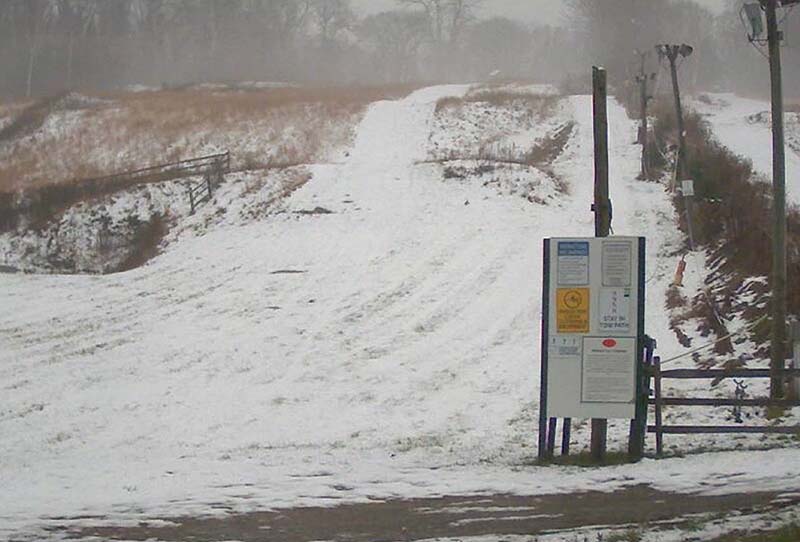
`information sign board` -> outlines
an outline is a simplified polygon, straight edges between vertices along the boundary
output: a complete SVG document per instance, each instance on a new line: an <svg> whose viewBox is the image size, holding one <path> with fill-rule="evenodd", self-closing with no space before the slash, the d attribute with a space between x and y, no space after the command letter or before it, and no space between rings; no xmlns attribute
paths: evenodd
<svg viewBox="0 0 800 542"><path fill-rule="evenodd" d="M588 333L590 328L589 300L590 296L590 288L558 288L556 294L556 320L558 333Z"/></svg>
<svg viewBox="0 0 800 542"><path fill-rule="evenodd" d="M589 285L589 243L586 241L566 241L558 244L557 277L557 281L559 285Z"/></svg>
<svg viewBox="0 0 800 542"><path fill-rule="evenodd" d="M601 238L558 238L545 240L545 258L542 351L542 421L548 417L633 419L636 414L637 385L639 381L637 372L643 349L644 307L644 237L615 237Z"/></svg>
<svg viewBox="0 0 800 542"><path fill-rule="evenodd" d="M635 355L635 338L606 338L584 337L581 396L581 402L586 403L604 403L631 404L635 398L635 389L633 385L635 378L635 364L629 362Z"/></svg>

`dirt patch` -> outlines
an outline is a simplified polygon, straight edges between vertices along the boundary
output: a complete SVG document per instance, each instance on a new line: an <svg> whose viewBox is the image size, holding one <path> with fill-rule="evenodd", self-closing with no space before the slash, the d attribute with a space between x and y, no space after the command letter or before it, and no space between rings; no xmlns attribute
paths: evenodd
<svg viewBox="0 0 800 542"><path fill-rule="evenodd" d="M304 274L308 272L305 270L298 270L286 269L284 270L278 270L270 272L271 275L298 274Z"/></svg>
<svg viewBox="0 0 800 542"><path fill-rule="evenodd" d="M714 496L664 493L642 485L610 493L590 492L574 494L531 497L500 495L403 500L347 505L329 508L314 507L231 515L219 518L200 518L194 517L164 518L173 525L154 527L73 527L55 526L52 530L73 539L96 537L105 540L191 540L201 542L231 539L245 542L271 540L286 542L303 542L315 540L340 540L369 542L491 535L535 535L590 526L645 526L660 528L680 526L685 515L702 513L727 514L735 511L764 513L797 506L800 498L785 499L771 492Z"/></svg>
<svg viewBox="0 0 800 542"><path fill-rule="evenodd" d="M317 206L313 209L307 210L301 210L295 211L295 214L302 215L322 215L333 214L333 211L326 208Z"/></svg>

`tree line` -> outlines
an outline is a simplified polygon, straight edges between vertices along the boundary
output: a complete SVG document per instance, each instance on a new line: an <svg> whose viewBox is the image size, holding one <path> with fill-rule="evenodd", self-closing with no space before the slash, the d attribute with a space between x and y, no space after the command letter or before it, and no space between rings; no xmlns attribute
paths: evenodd
<svg viewBox="0 0 800 542"><path fill-rule="evenodd" d="M769 96L769 75L765 46L749 42L747 24L741 11L744 2L753 3L759 0L726 0L722 13L713 13L692 0L649 1L643 0L568 0L573 29L583 50L580 55L587 63L605 66L611 79L619 85L632 81L640 68L640 57L635 53L650 51L647 71L657 70L659 60L653 48L655 44L690 44L695 52L680 65L681 83L691 90L732 91L765 97ZM788 97L798 97L792 90L800 81L800 9L795 12L791 8L782 11L781 26L785 36L783 47L785 85Z"/></svg>
<svg viewBox="0 0 800 542"><path fill-rule="evenodd" d="M642 0L567 0L568 8L560 26L525 24L500 16L486 18L486 0L395 0L395 9L365 16L356 12L350 0L1 0L0 9L0 96L44 95L71 88L108 89L130 85L169 86L208 81L259 80L336 84L359 83L367 84L485 80L491 78L519 79L553 83L568 79L571 74L584 74L591 63L606 65L613 80L625 81L636 65L631 43L644 50L659 42L684 42L694 44L697 54L686 67L689 84L705 88L754 86L765 68L744 37L734 0L722 16L716 16L691 0L646 1ZM787 50L790 67L800 55ZM800 29L795 20L786 23Z"/></svg>

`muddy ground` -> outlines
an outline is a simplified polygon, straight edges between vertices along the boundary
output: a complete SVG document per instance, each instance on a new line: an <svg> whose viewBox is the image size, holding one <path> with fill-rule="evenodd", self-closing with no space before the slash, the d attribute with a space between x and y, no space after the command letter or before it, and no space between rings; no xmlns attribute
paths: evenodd
<svg viewBox="0 0 800 542"><path fill-rule="evenodd" d="M151 518L169 521L169 525L128 527L80 527L80 522L69 521L50 527L51 533L75 539L96 537L102 540L147 540L208 542L221 540L302 542L324 540L356 542L407 541L444 537L461 537L483 535L535 535L593 526L663 528L698 522L697 518L687 519L687 515L704 513L716 518L737 512L748 513L768 513L800 506L800 495L780 497L774 492L708 496L662 492L642 485L611 493L592 492L531 497L504 495L397 500L323 508L314 507L266 511L215 517Z"/></svg>

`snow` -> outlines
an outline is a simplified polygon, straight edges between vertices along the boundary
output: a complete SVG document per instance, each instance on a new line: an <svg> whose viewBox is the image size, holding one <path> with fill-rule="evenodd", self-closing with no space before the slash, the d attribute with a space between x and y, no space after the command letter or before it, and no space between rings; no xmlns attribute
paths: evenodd
<svg viewBox="0 0 800 542"><path fill-rule="evenodd" d="M467 93L469 86L440 86L420 90L402 100L375 102L362 120L346 163L311 167L313 177L258 220L240 220L236 209L207 227L201 217L148 266L110 276L0 275L0 378L4 400L0 416L0 537L44 527L56 516L94 515L123 520L389 498L503 492L535 495L588 489L608 491L644 482L661 489L712 494L798 487L800 465L796 449L708 454L599 469L535 467L542 238L552 236L588 236L593 234L591 97L569 97L553 113L552 126L575 121L577 129L551 170L568 183L568 191L544 206L474 183L445 181L440 165L428 163L437 99ZM617 103L610 103L611 179L615 234L647 236L648 331L659 339L659 352L666 357L684 351L668 328L664 301L681 241L672 207L660 184L637 181L640 148L632 144L637 129ZM610 423L611 449L625 445L628 422ZM585 447L589 429L576 423L575 443ZM308 213L320 207L330 214Z"/></svg>
<svg viewBox="0 0 800 542"><path fill-rule="evenodd" d="M729 93L727 94L709 94L703 99L693 99L690 105L709 122L713 132L720 142L734 153L750 159L756 172L766 179L772 179L772 139L769 102L744 98ZM787 112L784 119L786 144L786 179L787 201L796 205L800 204L800 126L797 113Z"/></svg>
<svg viewBox="0 0 800 542"><path fill-rule="evenodd" d="M260 219L270 212L275 201L305 183L312 176L308 167L294 167L229 173L224 183L214 189L214 196L210 203L202 206L192 216L187 193L187 183L205 182L200 176L182 180L141 185L129 190L82 202L69 208L56 220L41 228L0 233L0 265L17 271L59 273L90 272L97 273L114 272L136 252L135 238L141 226L161 216L171 229L161 244L162 248L187 236L200 235L218 225L240 224ZM315 169L320 170L326 166L316 164Z"/></svg>

